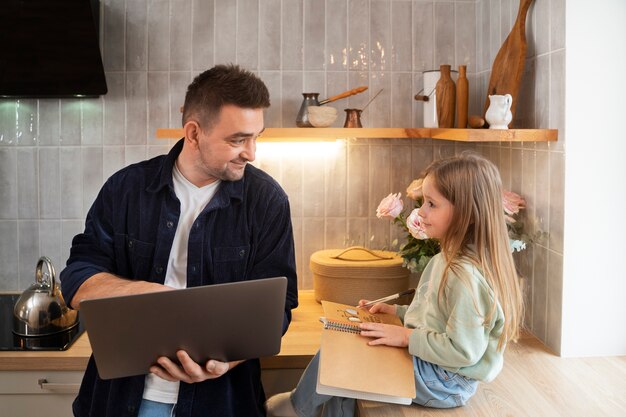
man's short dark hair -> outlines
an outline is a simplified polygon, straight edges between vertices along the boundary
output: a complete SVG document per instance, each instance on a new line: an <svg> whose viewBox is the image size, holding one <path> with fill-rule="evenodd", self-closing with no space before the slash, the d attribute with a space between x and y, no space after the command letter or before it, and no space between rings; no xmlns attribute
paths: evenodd
<svg viewBox="0 0 626 417"><path fill-rule="evenodd" d="M188 87L185 98L182 120L183 126L189 119L195 119L205 129L210 129L217 121L222 107L228 103L242 108L253 109L266 108L270 106L269 92L263 81L254 74L235 65L228 65L218 65L198 75Z"/></svg>

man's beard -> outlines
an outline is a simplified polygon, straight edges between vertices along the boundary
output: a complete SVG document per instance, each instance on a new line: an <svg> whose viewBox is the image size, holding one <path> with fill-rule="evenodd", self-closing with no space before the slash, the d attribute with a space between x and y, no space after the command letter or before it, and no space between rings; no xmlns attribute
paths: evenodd
<svg viewBox="0 0 626 417"><path fill-rule="evenodd" d="M245 165L241 167L238 165L234 165L238 168L232 168L230 162L220 170L211 167L202 159L201 161L203 165L205 171L209 176L217 179L223 181L237 181L241 180L244 174L245 170ZM238 163L243 163L244 161L238 161ZM247 161L244 162L247 166Z"/></svg>

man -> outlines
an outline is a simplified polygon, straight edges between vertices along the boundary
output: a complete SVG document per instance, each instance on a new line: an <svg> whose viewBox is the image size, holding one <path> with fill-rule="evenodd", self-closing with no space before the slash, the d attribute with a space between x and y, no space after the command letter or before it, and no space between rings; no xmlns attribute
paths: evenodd
<svg viewBox="0 0 626 417"><path fill-rule="evenodd" d="M132 294L286 275L288 281L283 331L287 329L291 316L291 309L297 307L297 287L293 238L288 199L285 193L270 176L248 164L255 159L256 139L264 129L263 110L270 105L268 89L258 77L236 66L219 65L197 76L187 89L183 113L184 136L168 154L124 168L107 180L87 216L85 231L74 238L67 266L61 273L62 291L69 304L78 310L83 299ZM162 356L147 376L102 380L91 357L78 396L73 405L74 416L138 416L143 417L178 416L262 416L265 397L260 380L259 360L226 363L210 360L204 364L195 363L183 350L177 353L181 366Z"/></svg>

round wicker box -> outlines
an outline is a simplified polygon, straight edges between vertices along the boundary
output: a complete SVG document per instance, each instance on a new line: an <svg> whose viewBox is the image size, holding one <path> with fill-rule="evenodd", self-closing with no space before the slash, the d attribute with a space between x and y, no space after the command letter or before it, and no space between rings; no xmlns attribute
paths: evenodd
<svg viewBox="0 0 626 417"><path fill-rule="evenodd" d="M345 249L333 249L317 251L310 256L310 268L313 273L315 299L318 303L323 300L353 305L357 304L360 299L374 300L405 290L409 288L409 270L403 267L403 259L394 252L367 249L363 247L356 246Z"/></svg>

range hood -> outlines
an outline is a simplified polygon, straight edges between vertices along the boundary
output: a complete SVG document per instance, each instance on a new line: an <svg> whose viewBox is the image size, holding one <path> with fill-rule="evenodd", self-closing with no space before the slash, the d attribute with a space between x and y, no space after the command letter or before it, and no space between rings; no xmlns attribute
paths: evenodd
<svg viewBox="0 0 626 417"><path fill-rule="evenodd" d="M107 88L99 45L99 0L3 0L0 9L0 97L20 98L24 97L39 98L84 97L96 97L107 93Z"/></svg>

